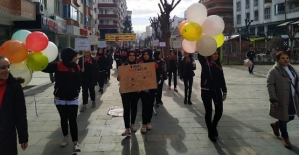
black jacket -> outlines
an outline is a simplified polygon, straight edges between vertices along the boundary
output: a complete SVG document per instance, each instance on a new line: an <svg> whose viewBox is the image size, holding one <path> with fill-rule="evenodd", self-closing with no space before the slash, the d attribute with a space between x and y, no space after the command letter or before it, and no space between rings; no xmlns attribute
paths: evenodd
<svg viewBox="0 0 299 155"><path fill-rule="evenodd" d="M187 78L195 76L194 69L195 71L196 67L193 67L193 62L195 62L195 60L191 58L190 57L190 62L187 63L185 58L184 57L181 61L180 59L180 79L181 79Z"/></svg>
<svg viewBox="0 0 299 155"><path fill-rule="evenodd" d="M102 54L97 54L96 57L96 59L98 67L98 71L101 72L106 72L107 68L109 67L108 63L108 59L106 55Z"/></svg>
<svg viewBox="0 0 299 155"><path fill-rule="evenodd" d="M44 72L51 73L55 73L55 78L56 82L54 88L54 93L53 93L56 99L63 100L73 100L78 99L79 93L80 93L81 79L80 73L81 73L79 65L75 64L73 65L77 68L69 68L65 66L62 62L58 62L56 63L51 63L42 71Z"/></svg>
<svg viewBox="0 0 299 155"><path fill-rule="evenodd" d="M246 53L246 57L252 61L253 63L254 59L255 57L256 59L256 55L254 51L249 51Z"/></svg>
<svg viewBox="0 0 299 155"><path fill-rule="evenodd" d="M8 79L7 82L7 87L4 96L1 108L0 109L0 155L17 155L17 133L18 135L19 144L28 142L28 132L27 115L25 101L24 93L20 83L10 74Z"/></svg>
<svg viewBox="0 0 299 155"><path fill-rule="evenodd" d="M167 66L167 70L168 72L177 70L178 64L177 63L178 59L177 56L172 56L174 57L169 56L166 58Z"/></svg>
<svg viewBox="0 0 299 155"><path fill-rule="evenodd" d="M84 66L84 72L81 72L81 79L83 80L87 80L85 79L91 80L91 84L94 86L96 85L98 77L98 69L96 60L94 58L90 57L91 58L87 61L85 61ZM78 65L79 63L80 68L83 68L83 65L82 61L83 57L82 56L79 60Z"/></svg>
<svg viewBox="0 0 299 155"><path fill-rule="evenodd" d="M121 55L119 50L117 50L114 54L114 59L117 63L121 63Z"/></svg>
<svg viewBox="0 0 299 155"><path fill-rule="evenodd" d="M223 93L227 93L227 89L223 71L222 68L222 66L218 65L219 64L209 62L207 59L198 53L198 59L202 67L201 78L201 88L204 89L214 90L217 89L221 89Z"/></svg>

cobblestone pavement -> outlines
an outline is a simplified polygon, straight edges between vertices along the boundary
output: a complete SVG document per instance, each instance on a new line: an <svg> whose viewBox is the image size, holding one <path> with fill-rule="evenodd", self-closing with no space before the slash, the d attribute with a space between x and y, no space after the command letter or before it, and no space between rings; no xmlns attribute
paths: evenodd
<svg viewBox="0 0 299 155"><path fill-rule="evenodd" d="M178 87L179 92L177 94L172 90L168 90L166 85L164 85L163 97L164 105L156 108L158 115L153 117L152 122L153 129L145 134L141 134L139 130L141 126L141 104L139 103L136 124L138 131L129 138L122 137L121 134L124 130L124 123L122 117L112 117L106 114L111 106L121 106L121 99L118 90L118 84L115 69L112 70L112 76L110 81L106 86L103 96L97 93L97 107L93 109L89 103L87 111L78 114L79 138L82 148L82 152L76 154L81 155L184 155L215 155L219 154L242 155L292 155L299 154L299 122L297 118L288 124L290 140L294 146L293 150L284 149L280 139L274 136L269 124L275 120L268 115L269 104L266 88L266 81L265 77L257 75L249 75L247 71L233 67L225 67L224 70L226 78L228 90L228 97L224 104L224 112L218 128L219 134L219 138L217 143L210 142L207 136L207 130L204 119L205 111L201 100L200 85L200 65L197 63L196 75L194 80L192 101L193 100L194 105L183 105L183 84L180 80ZM53 85L49 82L44 81L34 87L25 90L28 114L29 132L29 146L27 150L23 151L19 148L20 155L67 155L72 154L72 146L70 142L67 147L61 149L59 145L62 139L59 117L56 109L53 103ZM36 101L38 115L36 117L35 108ZM44 78L37 78L33 80L41 80Z"/></svg>

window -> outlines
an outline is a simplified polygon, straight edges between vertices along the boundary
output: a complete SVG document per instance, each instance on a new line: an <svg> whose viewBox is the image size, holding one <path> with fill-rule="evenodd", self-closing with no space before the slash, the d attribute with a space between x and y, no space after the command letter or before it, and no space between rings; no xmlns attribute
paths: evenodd
<svg viewBox="0 0 299 155"><path fill-rule="evenodd" d="M61 0L55 0L54 5L54 10L55 14L60 15L60 8L61 10L60 6L61 7L60 4L61 4L60 1Z"/></svg>
<svg viewBox="0 0 299 155"><path fill-rule="evenodd" d="M83 24L84 22L84 18L83 13L80 12L80 23Z"/></svg>
<svg viewBox="0 0 299 155"><path fill-rule="evenodd" d="M81 3L85 5L90 6L89 0L81 0Z"/></svg>
<svg viewBox="0 0 299 155"><path fill-rule="evenodd" d="M254 6L258 6L258 0L254 0Z"/></svg>
<svg viewBox="0 0 299 155"><path fill-rule="evenodd" d="M249 9L250 7L250 1L248 0L246 0L246 9Z"/></svg>
<svg viewBox="0 0 299 155"><path fill-rule="evenodd" d="M90 17L89 16L85 16L84 19L84 25L86 26L90 26Z"/></svg>
<svg viewBox="0 0 299 155"><path fill-rule="evenodd" d="M237 5L237 11L241 11L241 2L238 2Z"/></svg>
<svg viewBox="0 0 299 155"><path fill-rule="evenodd" d="M108 10L104 10L105 13L103 14L108 14Z"/></svg>
<svg viewBox="0 0 299 155"><path fill-rule="evenodd" d="M246 13L246 19L250 20L250 13Z"/></svg>
<svg viewBox="0 0 299 155"><path fill-rule="evenodd" d="M100 20L100 25L109 25L109 20Z"/></svg>
<svg viewBox="0 0 299 155"><path fill-rule="evenodd" d="M241 15L238 15L237 18L237 24L241 24Z"/></svg>
<svg viewBox="0 0 299 155"><path fill-rule="evenodd" d="M266 8L265 9L264 11L265 15L265 19L270 19L270 7Z"/></svg>
<svg viewBox="0 0 299 155"><path fill-rule="evenodd" d="M258 11L255 11L254 14L254 20L257 21L258 21Z"/></svg>
<svg viewBox="0 0 299 155"><path fill-rule="evenodd" d="M78 10L74 7L68 4L63 4L63 17L65 18L69 18L73 20L78 21Z"/></svg>
<svg viewBox="0 0 299 155"><path fill-rule="evenodd" d="M285 12L285 3L279 3L281 4L276 4L274 7L275 15L278 15L286 13Z"/></svg>
<svg viewBox="0 0 299 155"><path fill-rule="evenodd" d="M101 9L99 9L99 14L103 14L103 10Z"/></svg>

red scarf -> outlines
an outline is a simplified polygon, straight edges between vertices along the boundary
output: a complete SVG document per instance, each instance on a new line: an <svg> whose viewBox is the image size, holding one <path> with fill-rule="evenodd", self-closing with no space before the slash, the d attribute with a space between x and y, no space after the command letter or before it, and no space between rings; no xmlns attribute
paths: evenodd
<svg viewBox="0 0 299 155"><path fill-rule="evenodd" d="M0 109L2 106L2 104L5 92L7 85L7 80L0 80Z"/></svg>

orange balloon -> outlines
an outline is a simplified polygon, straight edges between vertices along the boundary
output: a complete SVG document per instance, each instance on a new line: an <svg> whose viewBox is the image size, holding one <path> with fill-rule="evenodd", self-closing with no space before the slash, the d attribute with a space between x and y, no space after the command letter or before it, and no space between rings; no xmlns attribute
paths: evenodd
<svg viewBox="0 0 299 155"><path fill-rule="evenodd" d="M25 43L20 42L22 41L13 40L9 40L4 43L3 44L0 48L0 55L5 57L9 59L10 63L19 63L23 61L27 58L28 54L28 49Z"/></svg>
<svg viewBox="0 0 299 155"><path fill-rule="evenodd" d="M187 20L185 20L181 22L179 26L179 33L182 34L182 32L184 25L188 23L190 21Z"/></svg>

